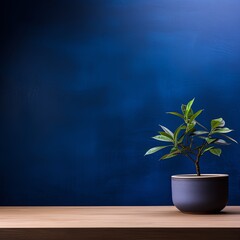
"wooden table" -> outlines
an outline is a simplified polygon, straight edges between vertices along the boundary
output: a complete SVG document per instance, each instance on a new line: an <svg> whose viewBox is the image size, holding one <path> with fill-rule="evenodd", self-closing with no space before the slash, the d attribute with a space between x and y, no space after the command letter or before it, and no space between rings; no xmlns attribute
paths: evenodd
<svg viewBox="0 0 240 240"><path fill-rule="evenodd" d="M3 240L56 240L72 240L76 239L91 240L107 240L134 239L149 240L164 239L171 240L173 239L196 240L200 239L205 240L209 239L214 240L240 240L240 206L230 206L225 208L220 214L212 215L203 215L183 214L171 206L162 206L132 207L127 207L0 207L0 239Z"/></svg>

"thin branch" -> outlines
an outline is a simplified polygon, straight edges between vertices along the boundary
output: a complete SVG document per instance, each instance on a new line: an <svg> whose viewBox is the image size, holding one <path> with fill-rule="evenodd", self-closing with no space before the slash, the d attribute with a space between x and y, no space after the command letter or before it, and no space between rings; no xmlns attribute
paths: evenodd
<svg viewBox="0 0 240 240"><path fill-rule="evenodd" d="M186 154L184 155L191 160L191 162L192 160L195 165L195 161L190 155Z"/></svg>
<svg viewBox="0 0 240 240"><path fill-rule="evenodd" d="M197 121L195 120L197 124L207 131L208 131L208 129Z"/></svg>

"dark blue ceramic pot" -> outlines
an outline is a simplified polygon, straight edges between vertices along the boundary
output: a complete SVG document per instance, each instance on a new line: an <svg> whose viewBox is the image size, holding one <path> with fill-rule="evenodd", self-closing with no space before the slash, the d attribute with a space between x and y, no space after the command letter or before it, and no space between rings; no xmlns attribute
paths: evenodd
<svg viewBox="0 0 240 240"><path fill-rule="evenodd" d="M221 211L226 205L228 200L228 174L203 174L199 176L191 174L186 174L184 175L176 175L172 176L171 180L172 186L172 199L173 203L181 212L190 213L198 213L202 214L217 213Z"/></svg>

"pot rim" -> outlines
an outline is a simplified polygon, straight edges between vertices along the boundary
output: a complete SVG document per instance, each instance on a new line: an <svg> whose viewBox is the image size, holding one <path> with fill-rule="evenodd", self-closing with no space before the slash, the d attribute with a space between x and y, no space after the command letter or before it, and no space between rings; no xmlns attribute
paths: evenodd
<svg viewBox="0 0 240 240"><path fill-rule="evenodd" d="M227 174L202 174L199 176L198 176L195 174L179 174L177 175L172 175L171 178L176 179L199 179L214 178L229 177L229 175Z"/></svg>

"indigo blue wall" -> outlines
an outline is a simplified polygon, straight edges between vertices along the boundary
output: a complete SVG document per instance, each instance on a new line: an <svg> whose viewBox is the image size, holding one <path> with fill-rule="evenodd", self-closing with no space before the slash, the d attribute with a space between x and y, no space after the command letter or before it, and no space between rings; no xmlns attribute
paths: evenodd
<svg viewBox="0 0 240 240"><path fill-rule="evenodd" d="M21 1L5 0L3 8L4 26L1 42L1 90L0 199L0 205L162 205L171 204L170 183L170 175L181 173L194 173L194 167L188 159L180 158L158 161L160 155L143 156L147 149L157 144L151 137L158 131L160 123L171 128L179 124L178 119L165 114L166 111L179 110L179 105L196 96L195 109L204 108L205 112L200 119L206 125L211 118L224 117L229 127L236 129L232 136L239 140L240 126L240 2L236 0L113 0L92 1L62 0ZM202 171L206 173L230 173L230 195L229 204L240 204L240 149L237 144L224 149L221 159L207 154L202 163Z"/></svg>

